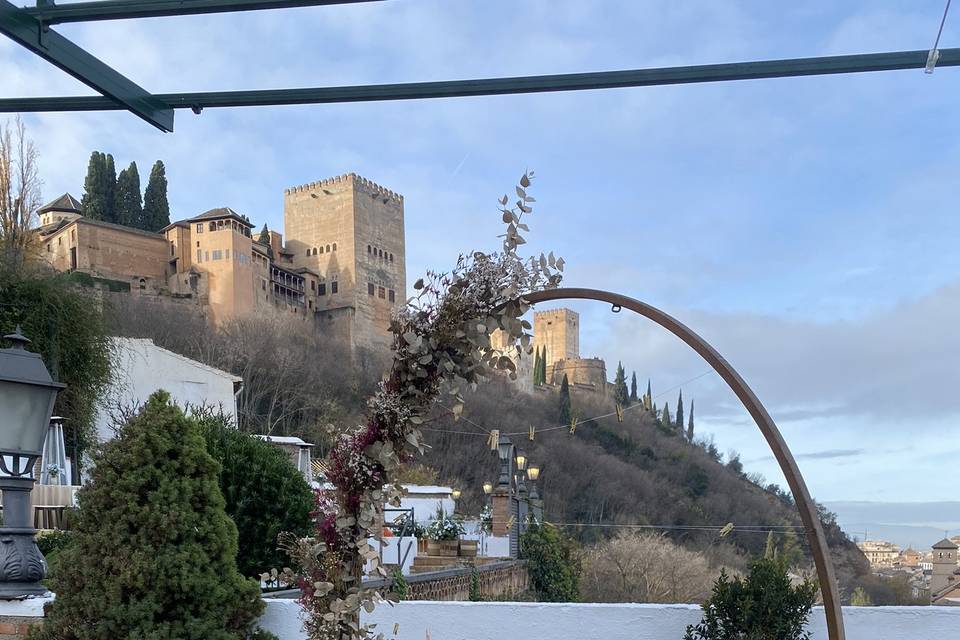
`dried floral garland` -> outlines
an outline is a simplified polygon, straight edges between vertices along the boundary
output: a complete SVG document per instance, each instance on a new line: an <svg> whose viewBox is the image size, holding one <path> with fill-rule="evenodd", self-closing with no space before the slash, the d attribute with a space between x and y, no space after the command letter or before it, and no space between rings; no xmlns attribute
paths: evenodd
<svg viewBox="0 0 960 640"><path fill-rule="evenodd" d="M506 227L500 252L461 255L451 273L430 272L413 285L417 293L391 320L394 356L391 370L368 405L367 423L339 438L330 454L328 480L335 488L318 494L315 537L283 540L285 548L304 570L289 577L301 587L306 629L311 640L342 640L346 638L382 638L384 634L358 622L361 608L368 612L390 596L362 586L363 568L369 561L373 575L385 577L387 572L379 564L377 551L369 542L381 539L384 503L399 505L402 490L394 479L398 466L423 453L422 425L433 401L442 393L451 394L455 416L463 410L462 390L501 369L516 377L514 360L491 348L491 334L501 329L516 355L531 353L530 323L521 319L530 307L522 300L525 293L558 286L565 262L552 254L524 259L517 254L529 229L522 219L531 213L534 198L526 193L534 172L524 173L515 189L517 198L511 209L507 195L499 200L501 218Z"/></svg>

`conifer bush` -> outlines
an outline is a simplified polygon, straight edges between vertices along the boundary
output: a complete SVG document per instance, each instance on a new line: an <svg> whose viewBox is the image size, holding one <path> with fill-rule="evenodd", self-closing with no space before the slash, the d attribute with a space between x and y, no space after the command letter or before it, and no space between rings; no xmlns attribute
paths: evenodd
<svg viewBox="0 0 960 640"><path fill-rule="evenodd" d="M289 557L278 549L278 536L282 533L292 533L299 536L306 536L312 529L311 514L314 507L314 494L303 475L292 463L284 451L254 436L240 431L233 427L225 416L211 414L200 417L201 432L206 442L207 450L220 465L219 484L226 502L226 511L237 527L239 548L236 565L243 576L254 577L272 569L281 569L290 563Z"/></svg>
<svg viewBox="0 0 960 640"><path fill-rule="evenodd" d="M208 454L197 423L170 404L167 392L154 393L139 414L124 425L117 439L104 445L96 457L91 481L79 493L79 508L71 543L61 551L58 571L49 585L57 595L39 637L60 640L117 640L121 639L234 640L246 636L263 608L257 583L241 576L236 567L237 529L224 510L225 501L218 487L219 464Z"/></svg>

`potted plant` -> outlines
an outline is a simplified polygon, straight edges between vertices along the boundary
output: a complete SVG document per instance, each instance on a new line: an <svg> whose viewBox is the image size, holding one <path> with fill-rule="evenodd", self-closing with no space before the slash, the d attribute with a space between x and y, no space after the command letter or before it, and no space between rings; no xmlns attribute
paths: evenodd
<svg viewBox="0 0 960 640"><path fill-rule="evenodd" d="M448 514L439 506L434 519L427 527L428 541L428 555L438 556L457 557L459 550L459 536L465 532L463 525L459 520Z"/></svg>

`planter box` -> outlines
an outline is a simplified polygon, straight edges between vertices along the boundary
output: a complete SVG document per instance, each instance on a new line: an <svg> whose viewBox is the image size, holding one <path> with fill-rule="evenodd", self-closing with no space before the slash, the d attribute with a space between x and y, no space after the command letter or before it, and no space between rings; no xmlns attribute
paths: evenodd
<svg viewBox="0 0 960 640"><path fill-rule="evenodd" d="M468 557L473 558L477 556L479 542L475 540L459 540L459 555L463 557Z"/></svg>
<svg viewBox="0 0 960 640"><path fill-rule="evenodd" d="M432 556L453 557L458 556L459 540L434 540L428 540L427 549L427 553Z"/></svg>

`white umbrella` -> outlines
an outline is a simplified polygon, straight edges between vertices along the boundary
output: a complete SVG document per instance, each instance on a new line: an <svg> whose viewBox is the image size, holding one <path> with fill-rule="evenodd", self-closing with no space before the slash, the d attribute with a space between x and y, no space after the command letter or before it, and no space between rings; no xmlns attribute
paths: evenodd
<svg viewBox="0 0 960 640"><path fill-rule="evenodd" d="M44 444L41 461L40 484L53 485L67 485L70 481L68 473L65 451L65 445L63 427L63 418L54 415L51 420Z"/></svg>

